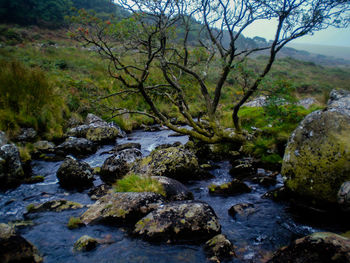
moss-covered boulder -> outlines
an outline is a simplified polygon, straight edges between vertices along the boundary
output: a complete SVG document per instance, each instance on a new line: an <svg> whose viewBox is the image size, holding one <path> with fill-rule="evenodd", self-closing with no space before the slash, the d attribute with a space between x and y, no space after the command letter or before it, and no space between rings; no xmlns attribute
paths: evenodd
<svg viewBox="0 0 350 263"><path fill-rule="evenodd" d="M87 235L84 235L77 240L74 245L74 249L77 251L90 251L96 248L98 244L98 241L94 238L91 237Z"/></svg>
<svg viewBox="0 0 350 263"><path fill-rule="evenodd" d="M220 262L224 260L227 260L235 256L234 248L232 244L223 234L220 234L215 236L211 239L206 242L204 246L204 249L206 253L209 260L215 262Z"/></svg>
<svg viewBox="0 0 350 263"><path fill-rule="evenodd" d="M111 224L120 224L125 223L130 224L135 222L140 219L148 213L152 211L163 203L163 197L160 195L155 193L143 192L138 193L132 192L124 192L122 193L112 193L102 197L85 212L81 217L82 222L86 224L106 223Z"/></svg>
<svg viewBox="0 0 350 263"><path fill-rule="evenodd" d="M10 226L6 224L0 224L0 263L21 262L25 262L36 263L43 262L43 259L39 256L37 248L21 236L15 233L14 229Z"/></svg>
<svg viewBox="0 0 350 263"><path fill-rule="evenodd" d="M230 182L219 185L217 185L213 184L208 186L209 193L213 195L215 195L232 196L251 192L251 188L247 185L239 180L235 179L234 179Z"/></svg>
<svg viewBox="0 0 350 263"><path fill-rule="evenodd" d="M333 91L328 108L322 111L317 111L310 114L304 119L292 134L288 142L283 161L282 168L282 173L286 187L299 196L310 201L315 205L320 205L335 204L337 201L337 193L343 182L350 180L350 98L350 93L342 93L342 96Z"/></svg>
<svg viewBox="0 0 350 263"><path fill-rule="evenodd" d="M90 164L80 161L79 161L74 158L70 156L67 156L64 161L59 168L57 172L57 176L59 183L63 188L72 189L82 189L87 188L92 186L94 181L93 170L89 165Z"/></svg>
<svg viewBox="0 0 350 263"><path fill-rule="evenodd" d="M0 147L0 189L5 189L17 186L22 183L25 178L24 170L23 169L18 148L13 144L6 144Z"/></svg>
<svg viewBox="0 0 350 263"><path fill-rule="evenodd" d="M202 170L199 166L197 158L195 154L191 151L187 149L183 146L177 147L171 147L163 149L155 150L148 156L139 161L133 168L134 173L146 174L152 176L163 176L167 177L172 178L181 182L191 180L195 180L202 179L208 175L208 173Z"/></svg>
<svg viewBox="0 0 350 263"><path fill-rule="evenodd" d="M319 233L315 233L311 235L295 240L291 245L282 248L275 252L272 258L267 262L272 263L284 263L289 262L312 263L328 263L332 262L337 263L346 263L350 262L350 239L332 233L323 232Z"/></svg>
<svg viewBox="0 0 350 263"><path fill-rule="evenodd" d="M65 210L78 209L85 207L81 204L74 202L62 199L60 200L53 200L40 204L32 204L27 206L27 213L48 212L46 211L56 212L60 212Z"/></svg>
<svg viewBox="0 0 350 263"><path fill-rule="evenodd" d="M161 206L136 223L134 232L137 236L141 236L147 240L162 241L178 241L187 240L200 241L207 240L221 232L221 227L214 211L207 203L196 201L177 201Z"/></svg>

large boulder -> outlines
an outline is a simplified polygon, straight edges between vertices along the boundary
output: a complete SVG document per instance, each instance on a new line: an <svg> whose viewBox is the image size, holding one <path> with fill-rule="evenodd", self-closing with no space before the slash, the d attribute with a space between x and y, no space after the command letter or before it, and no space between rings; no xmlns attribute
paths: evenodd
<svg viewBox="0 0 350 263"><path fill-rule="evenodd" d="M130 170L130 164L142 157L142 154L140 150L133 148L129 149L126 149L118 152L106 159L100 170L100 176L103 181L108 184L112 184L116 182L116 180L120 179L127 174Z"/></svg>
<svg viewBox="0 0 350 263"><path fill-rule="evenodd" d="M282 248L277 251L274 255L268 262L271 263L284 263L288 262L305 263L327 263L331 262L338 263L346 263L350 262L350 239L332 233L323 232L319 233L315 233L311 235L295 240L291 245Z"/></svg>
<svg viewBox="0 0 350 263"><path fill-rule="evenodd" d="M66 158L59 168L57 172L57 177L61 186L65 188L72 189L72 188L81 189L89 187L93 185L94 176L93 175L93 170L86 162L81 162L70 156L67 156Z"/></svg>
<svg viewBox="0 0 350 263"><path fill-rule="evenodd" d="M350 180L350 92L342 92L332 91L330 100L327 109L322 111L316 111L306 116L289 138L282 165L282 174L287 188L297 195L312 202L312 204L323 206L329 204L335 204L337 201L337 193L343 182Z"/></svg>
<svg viewBox="0 0 350 263"><path fill-rule="evenodd" d="M218 219L213 209L207 203L196 201L177 201L161 206L136 223L134 233L148 240L163 241L161 240L179 241L183 240L204 241L220 233L221 229Z"/></svg>
<svg viewBox="0 0 350 263"><path fill-rule="evenodd" d="M193 196L192 192L189 191L187 187L178 181L167 177L161 176L152 176L151 178L155 179L163 186L166 198L169 201L175 201L192 200Z"/></svg>
<svg viewBox="0 0 350 263"><path fill-rule="evenodd" d="M39 255L36 247L26 240L21 236L15 233L13 228L6 224L0 224L0 263L21 262L25 262L36 263L43 262L43 259Z"/></svg>
<svg viewBox="0 0 350 263"><path fill-rule="evenodd" d="M85 121L85 124L72 128L67 131L67 136L81 137L97 143L104 143L113 142L118 137L124 137L125 133L120 127L113 123L108 123L104 121L99 117L93 114L88 114Z"/></svg>
<svg viewBox="0 0 350 263"><path fill-rule="evenodd" d="M86 224L106 223L113 224L129 223L128 224L134 223L153 210L158 207L163 203L163 199L161 195L155 193L143 192L139 193L129 192L123 193L112 193L102 197L85 212L81 217L82 222Z"/></svg>
<svg viewBox="0 0 350 263"><path fill-rule="evenodd" d="M69 137L66 141L56 147L55 152L56 154L64 156L71 154L78 156L83 156L95 153L97 149L97 145L93 142L84 138Z"/></svg>
<svg viewBox="0 0 350 263"><path fill-rule="evenodd" d="M208 175L199 167L197 158L195 154L191 151L187 149L183 146L177 147L171 147L152 151L150 155L144 158L136 164L133 168L133 172L137 173L146 174L152 176L163 176L175 179L182 182L190 180L194 180L203 179L203 177Z"/></svg>
<svg viewBox="0 0 350 263"><path fill-rule="evenodd" d="M0 147L0 188L5 189L17 186L23 181L25 176L20 157L18 148L13 144L6 144Z"/></svg>

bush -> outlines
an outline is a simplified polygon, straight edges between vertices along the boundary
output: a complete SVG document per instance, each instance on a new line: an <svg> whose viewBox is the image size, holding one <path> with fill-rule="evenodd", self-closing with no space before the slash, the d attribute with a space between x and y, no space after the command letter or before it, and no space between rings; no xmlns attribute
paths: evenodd
<svg viewBox="0 0 350 263"><path fill-rule="evenodd" d="M123 179L121 179L116 182L115 191L118 192L152 192L160 194L164 196L165 196L165 192L163 187L161 183L157 180L150 178L152 177L146 176L141 176L134 174L133 174L125 176Z"/></svg>

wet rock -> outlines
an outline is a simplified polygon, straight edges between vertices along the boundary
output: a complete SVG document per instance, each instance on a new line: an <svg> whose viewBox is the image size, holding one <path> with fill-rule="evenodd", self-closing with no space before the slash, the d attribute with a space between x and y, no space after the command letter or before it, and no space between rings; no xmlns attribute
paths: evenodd
<svg viewBox="0 0 350 263"><path fill-rule="evenodd" d="M211 239L206 242L204 246L204 249L206 253L209 260L215 262L221 262L221 261L229 259L235 256L234 248L232 244L223 234L220 234L215 236Z"/></svg>
<svg viewBox="0 0 350 263"><path fill-rule="evenodd" d="M141 144L139 143L123 143L125 144L116 145L113 149L112 151L115 152L124 151L122 150L131 149L136 149L141 150Z"/></svg>
<svg viewBox="0 0 350 263"><path fill-rule="evenodd" d="M33 152L32 156L35 158L38 158L45 154L47 154L54 153L55 147L55 146L52 142L46 141L39 141L33 144Z"/></svg>
<svg viewBox="0 0 350 263"><path fill-rule="evenodd" d="M234 205L230 208L228 212L233 217L235 217L237 214L243 217L243 216L245 217L255 212L255 209L254 204L248 203L241 203L243 204L238 204Z"/></svg>
<svg viewBox="0 0 350 263"><path fill-rule="evenodd" d="M94 238L91 237L87 235L84 235L77 240L74 245L74 249L77 251L90 251L96 248L98 244L98 241Z"/></svg>
<svg viewBox="0 0 350 263"><path fill-rule="evenodd" d="M171 147L163 149L153 151L149 156L144 158L135 165L132 170L136 173L145 174L152 176L165 176L182 182L190 180L195 180L202 179L207 175L199 166L198 161L194 153L182 146L177 147Z"/></svg>
<svg viewBox="0 0 350 263"><path fill-rule="evenodd" d="M6 144L0 147L0 188L5 189L12 187L18 186L24 179L24 173L20 158L19 151L17 147L13 144Z"/></svg>
<svg viewBox="0 0 350 263"><path fill-rule="evenodd" d="M347 181L342 184L338 192L337 197L337 201L343 211L350 212L350 181Z"/></svg>
<svg viewBox="0 0 350 263"><path fill-rule="evenodd" d="M69 137L65 142L61 144L56 147L55 152L60 155L65 156L69 154L72 154L78 156L83 156L95 153L97 149L97 145L91 141L84 138Z"/></svg>
<svg viewBox="0 0 350 263"><path fill-rule="evenodd" d="M84 206L78 203L62 199L60 200L53 200L45 202L46 203L36 205L34 204L27 206L27 213L31 213L46 212L50 211L53 212L60 212L66 210L79 209L84 207Z"/></svg>
<svg viewBox="0 0 350 263"><path fill-rule="evenodd" d="M152 178L157 180L163 187L166 195L166 199L169 201L175 201L192 200L193 198L193 193L188 190L186 186L176 180L167 177L161 176L152 176Z"/></svg>
<svg viewBox="0 0 350 263"><path fill-rule="evenodd" d="M15 233L13 228L6 224L0 224L0 263L21 262L27 262L36 263L43 262L43 259L39 255L36 247L26 240L21 236Z"/></svg>
<svg viewBox="0 0 350 263"><path fill-rule="evenodd" d="M17 136L16 136L14 140L16 141L23 142L32 142L36 139L37 135L37 132L32 128L22 128Z"/></svg>
<svg viewBox="0 0 350 263"><path fill-rule="evenodd" d="M215 195L232 196L251 192L251 188L244 183L239 180L235 179L234 178L231 182L225 183L221 185L212 185L208 186L209 192L210 194Z"/></svg>
<svg viewBox="0 0 350 263"><path fill-rule="evenodd" d="M273 173L265 171L264 169L258 168L257 172L257 176L254 177L250 180L253 182L263 186L267 187L271 186L276 185L277 181L277 177L278 173Z"/></svg>
<svg viewBox="0 0 350 263"><path fill-rule="evenodd" d="M106 159L100 170L100 176L101 180L107 184L112 184L116 182L116 180L120 179L127 174L130 170L130 168L127 161L123 157L122 155L116 154L118 155L113 155Z"/></svg>
<svg viewBox="0 0 350 263"><path fill-rule="evenodd" d="M283 160L282 169L283 178L285 182L285 186L294 193L317 206L332 206L337 203L337 194L340 187L345 181L350 181L350 109L350 92L342 92L332 91L330 100L327 109L322 111L316 111L305 117L305 118L294 131L289 139Z"/></svg>
<svg viewBox="0 0 350 263"><path fill-rule="evenodd" d="M272 263L298 262L303 263L327 263L331 262L344 263L350 262L350 240L346 238L332 233L322 232L320 233L315 233L311 235L295 240L291 245L282 248L275 252L272 258L267 262Z"/></svg>
<svg viewBox="0 0 350 263"><path fill-rule="evenodd" d="M313 98L305 98L301 100L298 103L298 105L302 106L306 109L308 109L313 105L317 103L317 101Z"/></svg>
<svg viewBox="0 0 350 263"><path fill-rule="evenodd" d="M88 194L92 200L97 200L103 196L104 196L109 193L112 188L111 186L106 184L101 184L103 185L100 185L91 189L88 193Z"/></svg>
<svg viewBox="0 0 350 263"><path fill-rule="evenodd" d="M291 194L289 190L285 187L283 186L276 189L269 191L262 196L262 198L266 198L279 202L279 201L283 201L290 200L291 196Z"/></svg>
<svg viewBox="0 0 350 263"><path fill-rule="evenodd" d="M233 161L232 163L232 167L229 172L234 178L240 179L244 179L254 175L257 173L256 163L254 159L252 158L241 158L243 159L238 159Z"/></svg>
<svg viewBox="0 0 350 263"><path fill-rule="evenodd" d="M74 188L79 189L87 188L92 186L94 178L93 174L93 170L86 162L81 162L70 156L68 156L64 161L59 168L57 172L57 177L61 186L70 189Z"/></svg>
<svg viewBox="0 0 350 263"><path fill-rule="evenodd" d="M112 193L102 197L94 204L81 216L81 220L86 224L106 223L113 224L118 224L125 223L130 224L135 222L162 204L163 200L162 196L158 194L145 192L139 193L127 192L125 193Z"/></svg>
<svg viewBox="0 0 350 263"><path fill-rule="evenodd" d="M0 131L0 147L6 144L8 144L8 139L5 133L6 132Z"/></svg>
<svg viewBox="0 0 350 263"><path fill-rule="evenodd" d="M220 233L221 229L217 216L211 207L207 203L196 201L178 201L161 206L146 216L136 223L134 231L135 234L149 240L159 241L164 240L177 241L186 240L201 241L206 240Z"/></svg>

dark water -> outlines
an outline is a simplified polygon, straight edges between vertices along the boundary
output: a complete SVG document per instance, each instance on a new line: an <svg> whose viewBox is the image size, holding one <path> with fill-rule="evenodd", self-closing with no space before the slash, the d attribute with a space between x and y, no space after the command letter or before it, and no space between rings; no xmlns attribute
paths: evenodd
<svg viewBox="0 0 350 263"><path fill-rule="evenodd" d="M34 214L29 218L33 225L20 228L19 232L28 240L36 246L44 257L44 262L97 262L101 263L114 262L168 262L206 262L206 258L201 245L185 245L153 244L128 236L126 229L100 225L84 227L70 231L67 227L68 219L73 216L77 217L84 212L86 208L78 210L66 211L59 213L50 212ZM270 200L260 198L265 192L281 185L279 177L279 184L271 188L265 188L256 184L249 184L254 190L250 193L232 197L213 197L208 194L207 186L212 183L220 183L229 181L233 178L228 174L231 165L227 162L219 162L219 168L212 171L216 178L207 181L193 182L187 185L197 199L205 201L213 207L219 218L222 226L222 231L235 246L238 257L231 262L261 262L266 255L278 248L289 243L296 238L318 231L325 230L296 222L293 215L288 213L288 205L275 203ZM54 199L62 198L88 205L93 203L85 192L69 192L59 187L56 176L56 172L61 162L52 162L34 161L33 166L34 174L46 176L44 182L31 185L23 185L16 189L0 194L0 222L9 222L27 220L23 215L26 210L26 206L32 203L39 203ZM157 145L179 141L183 143L187 143L187 137L167 137L171 132L167 130L156 132L147 132L137 131L131 134L127 138L118 140L119 145L126 142L141 142L143 155L148 155ZM81 253L72 251L73 245L78 238L85 234L102 239L107 243L97 247L94 251ZM249 202L254 204L256 212L246 217L238 216L234 218L228 215L228 210L232 205ZM114 146L110 145L103 147L95 154L84 160L94 167L102 165L105 159L111 155L101 153L109 150ZM95 185L101 184L101 180L97 179Z"/></svg>

